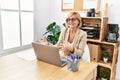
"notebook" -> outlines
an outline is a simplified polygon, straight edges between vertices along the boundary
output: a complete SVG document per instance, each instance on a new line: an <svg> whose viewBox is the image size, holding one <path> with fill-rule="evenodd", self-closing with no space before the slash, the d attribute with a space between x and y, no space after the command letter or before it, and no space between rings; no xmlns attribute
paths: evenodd
<svg viewBox="0 0 120 80"><path fill-rule="evenodd" d="M59 52L59 48L55 47L56 46L44 45L37 42L32 42L32 45L34 49L35 54L37 59L43 61L54 65L61 66L61 67L65 65L66 63L65 59L61 59L60 56Z"/></svg>

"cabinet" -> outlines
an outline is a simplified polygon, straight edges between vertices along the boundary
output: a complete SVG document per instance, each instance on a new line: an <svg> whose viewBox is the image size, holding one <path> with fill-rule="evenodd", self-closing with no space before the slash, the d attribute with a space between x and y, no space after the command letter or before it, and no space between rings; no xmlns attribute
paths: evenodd
<svg viewBox="0 0 120 80"><path fill-rule="evenodd" d="M94 17L96 18L88 17L83 17L82 20L82 29L86 31L88 35L90 35L89 32L89 31L93 32L91 30L97 27L97 36L92 37L88 37L88 38L87 42L89 47L90 53L90 57L91 61L93 61L97 63L98 63L97 72L97 78L95 79L100 80L101 80L101 73L104 71L108 73L108 80L115 80L116 71L117 61L118 55L118 51L119 43L110 43L105 41L105 39L107 35L107 29L108 31L107 26L108 18L106 17L100 18L102 17ZM107 51L109 54L108 61L106 62L103 61L103 51Z"/></svg>

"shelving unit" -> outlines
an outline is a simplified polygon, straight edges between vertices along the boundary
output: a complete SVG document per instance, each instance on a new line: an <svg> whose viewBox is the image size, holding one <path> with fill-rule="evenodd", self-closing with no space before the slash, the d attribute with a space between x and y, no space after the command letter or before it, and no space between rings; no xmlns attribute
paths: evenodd
<svg viewBox="0 0 120 80"><path fill-rule="evenodd" d="M108 17L102 17L104 18L98 17L82 17L82 28L87 27L94 28L98 28L98 32L96 37L93 39L89 39L91 38L87 39L90 41L94 40L95 41L99 41L99 42L104 40L107 34L106 32L107 28L106 26L107 26L108 21Z"/></svg>
<svg viewBox="0 0 120 80"><path fill-rule="evenodd" d="M109 73L109 75L108 80L115 80L116 70L117 63L118 53L118 49L119 45L118 41L117 43L114 43L106 42L105 39L107 35L107 29L108 31L107 27L108 19L107 17L82 17L82 29L86 31L89 36L88 31L90 30L85 30L84 27L89 27L91 28L98 27L98 31L97 36L90 38L87 39L87 41L90 51L90 55L91 61L93 61L97 63L98 63L97 74L97 78L95 79L100 80L101 80L100 75L102 71L105 71ZM107 63L106 64L103 60L103 57L102 52L105 51L109 52L109 58Z"/></svg>
<svg viewBox="0 0 120 80"><path fill-rule="evenodd" d="M103 67L109 69L110 71L109 75L110 74L109 80L115 80L116 68L117 65L118 51L119 44L117 43L102 42L89 42L88 40L88 46L91 45L96 45L100 46L101 52L97 53L93 53L95 52L94 49L95 51L95 47L93 48L89 47L90 51L91 52L89 53L93 55L90 57L94 58L90 60L97 62L99 67ZM107 63L104 62L101 55L102 55L102 51L104 50L108 51L110 56L109 55L109 59ZM103 50L102 46L104 46L105 47L106 45L106 49L104 48ZM93 51L92 53L91 51L92 49ZM98 56L95 56L96 55ZM98 77L99 79L99 76Z"/></svg>

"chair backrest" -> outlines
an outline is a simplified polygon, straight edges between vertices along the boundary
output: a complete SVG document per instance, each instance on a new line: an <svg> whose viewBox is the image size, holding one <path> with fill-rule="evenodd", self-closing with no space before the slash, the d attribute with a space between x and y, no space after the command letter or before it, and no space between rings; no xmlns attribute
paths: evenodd
<svg viewBox="0 0 120 80"><path fill-rule="evenodd" d="M86 61L90 62L90 53L88 45L86 43L84 50L84 52L82 58L83 59Z"/></svg>

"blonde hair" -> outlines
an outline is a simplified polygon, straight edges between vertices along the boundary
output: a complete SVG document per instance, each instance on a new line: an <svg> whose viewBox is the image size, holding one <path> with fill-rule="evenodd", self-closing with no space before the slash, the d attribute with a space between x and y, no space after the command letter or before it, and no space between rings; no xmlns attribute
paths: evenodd
<svg viewBox="0 0 120 80"><path fill-rule="evenodd" d="M68 23L67 19L74 15L75 17L76 15L76 19L77 18L79 22L78 27L79 29L82 25L82 19L79 13L77 12L70 12L67 17L66 21L66 25L67 29L69 26L68 27Z"/></svg>

